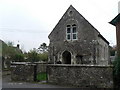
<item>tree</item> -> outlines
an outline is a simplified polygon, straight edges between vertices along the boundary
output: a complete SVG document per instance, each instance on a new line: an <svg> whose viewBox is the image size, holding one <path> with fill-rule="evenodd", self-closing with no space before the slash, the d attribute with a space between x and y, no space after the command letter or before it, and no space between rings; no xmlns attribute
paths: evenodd
<svg viewBox="0 0 120 90"><path fill-rule="evenodd" d="M16 54L12 57L13 61L23 62L22 61L24 62L25 60L24 59L24 55L22 54Z"/></svg>
<svg viewBox="0 0 120 90"><path fill-rule="evenodd" d="M9 41L8 43L7 41L7 45L4 41L0 40L0 42L2 46L2 48L0 50L1 51L0 54L2 58L3 68L4 71L4 68L10 69L10 62L13 61L20 61L24 60L24 57L22 56L22 52L19 48L12 46L14 45L13 42ZM2 56L1 54L2 52ZM6 68L6 66L7 66L7 67Z"/></svg>
<svg viewBox="0 0 120 90"><path fill-rule="evenodd" d="M116 46L110 46L109 48L110 52L110 56L115 56Z"/></svg>
<svg viewBox="0 0 120 90"><path fill-rule="evenodd" d="M48 52L43 52L45 53L40 53L39 56L40 60L46 62L48 61Z"/></svg>
<svg viewBox="0 0 120 90"><path fill-rule="evenodd" d="M35 62L39 61L40 59L38 55L37 50L34 48L32 51L31 49L29 53L28 51L28 56L27 57L28 61Z"/></svg>
<svg viewBox="0 0 120 90"><path fill-rule="evenodd" d="M14 56L16 54L21 54L23 52L18 48L13 46L13 42L9 41L8 41L6 45L6 43L2 41L2 56L5 57L10 57L10 58Z"/></svg>
<svg viewBox="0 0 120 90"><path fill-rule="evenodd" d="M40 60L45 62L48 61L48 47L46 43L42 43L38 49L41 53L39 53Z"/></svg>
<svg viewBox="0 0 120 90"><path fill-rule="evenodd" d="M47 52L48 48L47 44L46 43L42 43L38 49L39 51L43 53L46 52Z"/></svg>

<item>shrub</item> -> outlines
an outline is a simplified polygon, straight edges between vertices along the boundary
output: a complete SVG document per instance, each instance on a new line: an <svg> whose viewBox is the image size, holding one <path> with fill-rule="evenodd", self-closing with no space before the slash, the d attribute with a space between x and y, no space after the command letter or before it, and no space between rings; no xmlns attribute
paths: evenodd
<svg viewBox="0 0 120 90"><path fill-rule="evenodd" d="M16 54L12 57L13 61L17 61L19 62L26 61L24 59L24 55L22 54Z"/></svg>
<svg viewBox="0 0 120 90"><path fill-rule="evenodd" d="M40 60L44 61L48 61L48 53L46 52L42 53L40 53L39 56Z"/></svg>
<svg viewBox="0 0 120 90"><path fill-rule="evenodd" d="M30 50L32 51L28 52L28 61L32 62L36 62L40 60L40 59L37 52L34 50Z"/></svg>

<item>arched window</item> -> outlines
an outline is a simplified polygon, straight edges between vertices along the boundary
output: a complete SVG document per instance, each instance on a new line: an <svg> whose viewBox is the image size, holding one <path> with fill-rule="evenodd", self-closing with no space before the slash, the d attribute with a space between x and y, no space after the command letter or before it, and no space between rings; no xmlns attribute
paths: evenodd
<svg viewBox="0 0 120 90"><path fill-rule="evenodd" d="M66 39L68 40L72 40L70 41L74 40L77 40L77 28L76 24L72 24L74 25L67 25L66 34Z"/></svg>
<svg viewBox="0 0 120 90"><path fill-rule="evenodd" d="M75 24L73 25L72 26L72 39L75 40L77 39L77 35L76 26Z"/></svg>
<svg viewBox="0 0 120 90"><path fill-rule="evenodd" d="M69 25L67 25L66 38L67 40L71 40L71 26Z"/></svg>

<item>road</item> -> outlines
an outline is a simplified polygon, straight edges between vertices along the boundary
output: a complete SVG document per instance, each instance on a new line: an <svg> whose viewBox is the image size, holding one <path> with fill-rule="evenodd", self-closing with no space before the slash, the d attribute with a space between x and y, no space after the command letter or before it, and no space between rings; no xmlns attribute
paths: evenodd
<svg viewBox="0 0 120 90"><path fill-rule="evenodd" d="M6 75L8 76L4 76L2 79L2 88L70 88L68 87L67 87L55 85L48 84L39 82L15 82L11 81L10 75Z"/></svg>

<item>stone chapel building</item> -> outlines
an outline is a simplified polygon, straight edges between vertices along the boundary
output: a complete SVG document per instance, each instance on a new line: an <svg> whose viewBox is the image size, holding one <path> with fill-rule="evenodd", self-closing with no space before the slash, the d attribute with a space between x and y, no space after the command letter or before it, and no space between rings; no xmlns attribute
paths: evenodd
<svg viewBox="0 0 120 90"><path fill-rule="evenodd" d="M87 64L94 65L92 64L103 65L108 65L109 61L109 42L101 35L99 31L94 28L77 10L71 5L70 6L62 17L59 21L58 23L50 34L49 34L48 38L50 39L49 50L49 62L56 64Z"/></svg>

